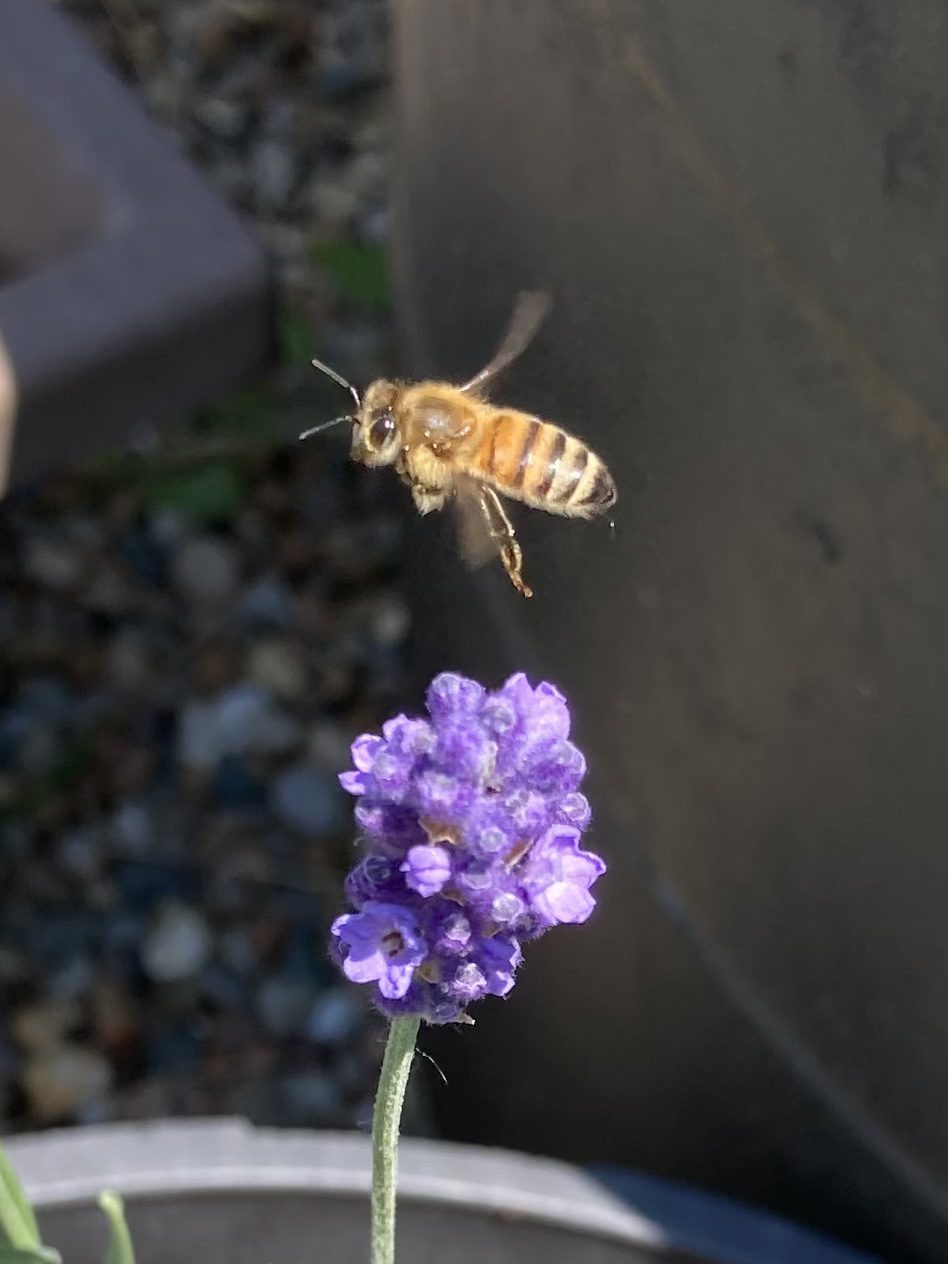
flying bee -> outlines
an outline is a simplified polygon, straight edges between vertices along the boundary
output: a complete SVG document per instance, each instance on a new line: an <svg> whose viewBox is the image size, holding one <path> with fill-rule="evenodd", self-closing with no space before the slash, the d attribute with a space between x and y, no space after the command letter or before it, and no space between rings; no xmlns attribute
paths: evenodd
<svg viewBox="0 0 948 1264"><path fill-rule="evenodd" d="M416 507L423 515L442 508L452 499L460 511L462 553L470 565L477 565L498 554L512 584L525 597L533 596L522 575L522 551L500 497L504 496L556 515L591 519L609 510L616 501L616 487L606 465L586 444L557 425L522 411L497 407L487 401L486 392L493 379L527 348L548 309L548 297L528 292L519 297L503 341L491 361L465 384L458 386L438 381L403 383L380 378L362 394L328 366L315 359L312 364L351 393L356 411L302 433L301 440L344 420L352 423L352 458L370 467L392 466L410 489Z"/></svg>

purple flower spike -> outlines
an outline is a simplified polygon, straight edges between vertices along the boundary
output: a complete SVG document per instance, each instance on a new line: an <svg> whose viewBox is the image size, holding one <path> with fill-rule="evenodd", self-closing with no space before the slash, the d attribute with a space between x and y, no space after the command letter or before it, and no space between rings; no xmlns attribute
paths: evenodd
<svg viewBox="0 0 948 1264"><path fill-rule="evenodd" d="M428 711L436 723L444 718L474 714L485 696L485 689L476 682L456 673L444 672L434 678L427 691L426 702Z"/></svg>
<svg viewBox="0 0 948 1264"><path fill-rule="evenodd" d="M350 748L355 770L342 773L339 779L345 791L354 794L365 794L372 788L371 773L375 757L383 745L382 739L374 735L363 734L354 741Z"/></svg>
<svg viewBox="0 0 948 1264"><path fill-rule="evenodd" d="M354 812L367 850L346 879L346 893L353 909L332 923L332 955L352 981L373 985L375 1004L387 1015L420 1015L431 1024L464 1020L466 1006L489 995L504 996L513 988L523 944L558 924L584 922L596 905L590 889L606 868L601 858L579 846L590 819L589 803L578 790L587 766L580 750L570 741L570 714L565 698L549 683L533 688L523 674L514 675L495 693L456 673L442 673L427 690L427 720L398 716L384 724L381 736L361 735L352 745L353 770L342 774L340 783L359 800Z"/></svg>
<svg viewBox="0 0 948 1264"><path fill-rule="evenodd" d="M429 897L441 891L451 877L451 861L449 853L445 847L434 845L419 845L409 849L406 859L400 867L405 876L406 885L423 897Z"/></svg>
<svg viewBox="0 0 948 1264"><path fill-rule="evenodd" d="M569 826L554 826L538 841L526 863L524 886L530 896L533 908L547 925L585 922L596 905L588 890L606 867L600 857L579 848L579 830Z"/></svg>
<svg viewBox="0 0 948 1264"><path fill-rule="evenodd" d="M387 999L400 999L408 991L415 970L426 957L426 945L411 911L399 905L368 901L359 913L342 915L333 922L331 931L348 950L342 969L350 980L359 983L377 982L380 994Z"/></svg>
<svg viewBox="0 0 948 1264"><path fill-rule="evenodd" d="M522 953L518 943L493 938L481 941L478 955L481 969L484 973L487 991L492 995L503 996L514 987L516 969L522 959Z"/></svg>

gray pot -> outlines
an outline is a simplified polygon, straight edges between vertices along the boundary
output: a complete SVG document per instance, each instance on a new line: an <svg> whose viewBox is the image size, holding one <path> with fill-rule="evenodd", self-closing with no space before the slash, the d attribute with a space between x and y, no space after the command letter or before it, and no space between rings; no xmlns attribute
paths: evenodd
<svg viewBox="0 0 948 1264"><path fill-rule="evenodd" d="M124 1196L140 1264L364 1264L367 1257L369 1139L353 1134L274 1131L231 1120L125 1124L50 1132L13 1139L7 1149L39 1213L45 1241L63 1251L67 1264L99 1264L106 1232L94 1199L106 1187ZM872 1264L868 1257L837 1246L771 1217L654 1180L622 1174L622 1197L609 1191L614 1178L599 1179L556 1161L431 1141L407 1140L402 1143L398 1259L406 1264L520 1264L582 1261L586 1264L641 1264L675 1261L685 1264Z"/></svg>

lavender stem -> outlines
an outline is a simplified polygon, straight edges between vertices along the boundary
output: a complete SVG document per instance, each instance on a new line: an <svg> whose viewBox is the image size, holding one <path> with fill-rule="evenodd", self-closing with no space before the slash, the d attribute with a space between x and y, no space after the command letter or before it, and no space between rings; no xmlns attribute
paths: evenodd
<svg viewBox="0 0 948 1264"><path fill-rule="evenodd" d="M395 1018L391 1020L374 1107L372 1133L371 1264L395 1264L395 1221L398 1147L400 1120L420 1022L417 1016Z"/></svg>

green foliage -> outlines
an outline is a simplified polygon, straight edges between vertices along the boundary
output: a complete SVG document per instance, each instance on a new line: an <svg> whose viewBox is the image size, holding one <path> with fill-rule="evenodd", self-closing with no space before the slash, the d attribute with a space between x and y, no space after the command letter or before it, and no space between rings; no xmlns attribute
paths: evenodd
<svg viewBox="0 0 948 1264"><path fill-rule="evenodd" d="M54 1249L43 1245L34 1213L20 1182L4 1151L0 1145L0 1264L62 1264L61 1255ZM104 1264L136 1264L130 1234L125 1218L122 1200L115 1193L105 1192L99 1197L99 1205L109 1221L110 1237Z"/></svg>
<svg viewBox="0 0 948 1264"><path fill-rule="evenodd" d="M58 1252L51 1248L41 1247L35 1248L22 1248L10 1246L0 1246L0 1264L61 1264L61 1257Z"/></svg>
<svg viewBox="0 0 948 1264"><path fill-rule="evenodd" d="M105 1264L136 1264L130 1233L125 1219L123 1202L117 1194L107 1191L99 1196L99 1205L108 1218L110 1227L110 1239Z"/></svg>
<svg viewBox="0 0 948 1264"><path fill-rule="evenodd" d="M384 312L391 308L391 287L386 253L381 247L353 242L339 241L316 244L312 249L312 259L330 275L339 294L356 306L373 313Z"/></svg>
<svg viewBox="0 0 948 1264"><path fill-rule="evenodd" d="M197 526L208 526L231 520L239 509L244 500L246 480L242 469L234 463L221 460L207 462L193 468L162 473L149 480L145 493L145 506L151 510L171 510Z"/></svg>
<svg viewBox="0 0 948 1264"><path fill-rule="evenodd" d="M275 435L275 419L277 404L273 388L268 385L257 385L231 393L206 412L203 427L206 433L248 438L266 438Z"/></svg>
<svg viewBox="0 0 948 1264"><path fill-rule="evenodd" d="M279 343L279 359L281 364L290 367L308 367L315 353L315 342L313 329L310 321L298 312L288 306L284 306L280 313L278 329Z"/></svg>
<svg viewBox="0 0 948 1264"><path fill-rule="evenodd" d="M20 783L18 790L0 809L0 826L6 821L33 816L51 799L67 791L77 784L88 767L90 758L90 748L86 741L80 740L69 746L58 761L47 772ZM0 1172L6 1161L0 1149ZM0 1225L4 1222L0 1213Z"/></svg>
<svg viewBox="0 0 948 1264"><path fill-rule="evenodd" d="M42 1246L36 1219L22 1186L5 1153L0 1146L0 1229L12 1248L35 1252Z"/></svg>

